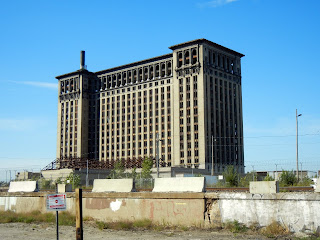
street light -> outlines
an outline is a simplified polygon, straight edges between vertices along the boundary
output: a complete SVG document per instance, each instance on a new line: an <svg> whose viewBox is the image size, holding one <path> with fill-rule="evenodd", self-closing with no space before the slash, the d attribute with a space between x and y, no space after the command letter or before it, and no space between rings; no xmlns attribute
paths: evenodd
<svg viewBox="0 0 320 240"><path fill-rule="evenodd" d="M299 182L299 175L298 160L298 117L302 116L302 114L298 114L297 109L296 110L296 159L297 175L297 179Z"/></svg>

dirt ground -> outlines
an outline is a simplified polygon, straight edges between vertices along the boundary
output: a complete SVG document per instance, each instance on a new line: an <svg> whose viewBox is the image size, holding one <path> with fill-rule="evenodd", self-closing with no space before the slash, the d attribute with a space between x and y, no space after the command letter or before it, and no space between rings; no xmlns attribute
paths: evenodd
<svg viewBox="0 0 320 240"><path fill-rule="evenodd" d="M234 234L224 230L216 231L203 230L203 231L198 230L194 231L172 231L168 230L164 231L153 231L147 230L143 231L123 231L104 229L106 230L100 230L92 226L84 226L84 239L88 240L109 239L124 240L122 239L135 240L146 240L150 239L155 240L161 240L165 239L176 240L189 240L220 239L224 240L237 239L259 239L263 240L268 238L251 233L239 234ZM56 228L54 224L42 224L10 223L6 224L0 224L0 240L10 240L12 239L17 240L56 240ZM59 226L59 240L64 240L75 239L75 227L65 226ZM276 238L279 239L295 239L287 236L286 238Z"/></svg>

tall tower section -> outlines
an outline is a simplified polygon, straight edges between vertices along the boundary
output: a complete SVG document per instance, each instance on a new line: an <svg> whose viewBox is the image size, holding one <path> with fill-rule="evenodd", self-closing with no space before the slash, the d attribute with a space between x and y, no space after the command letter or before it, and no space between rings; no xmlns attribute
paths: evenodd
<svg viewBox="0 0 320 240"><path fill-rule="evenodd" d="M101 88L98 79L93 73L86 70L85 63L85 52L81 50L80 65L80 70L55 77L58 79L58 116L57 139L57 151L56 153L57 159L63 160L67 160L75 158L88 159L98 159L99 153L99 133L99 95L97 89Z"/></svg>
<svg viewBox="0 0 320 240"><path fill-rule="evenodd" d="M199 39L192 41L183 43L170 47L173 51L173 65L174 69L173 74L173 120L174 157L175 165L179 162L181 166L194 167L204 169L213 174L221 174L228 165L234 165L235 169L240 173L244 172L243 141L242 105L241 86L241 58L245 55L204 39Z"/></svg>

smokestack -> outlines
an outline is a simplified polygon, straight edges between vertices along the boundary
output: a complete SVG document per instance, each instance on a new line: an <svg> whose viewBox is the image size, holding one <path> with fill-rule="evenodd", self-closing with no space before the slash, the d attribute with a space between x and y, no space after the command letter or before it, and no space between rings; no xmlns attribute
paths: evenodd
<svg viewBox="0 0 320 240"><path fill-rule="evenodd" d="M80 56L80 69L85 69L85 51L81 51Z"/></svg>

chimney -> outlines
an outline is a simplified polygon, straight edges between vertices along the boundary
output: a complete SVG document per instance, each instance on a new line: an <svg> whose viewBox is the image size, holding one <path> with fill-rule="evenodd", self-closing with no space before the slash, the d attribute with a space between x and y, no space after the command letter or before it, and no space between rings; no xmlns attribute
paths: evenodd
<svg viewBox="0 0 320 240"><path fill-rule="evenodd" d="M80 69L82 69L80 70L85 69L85 51L81 51L80 54Z"/></svg>

